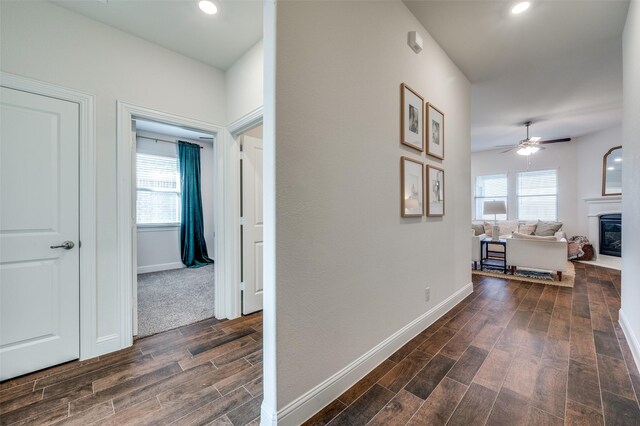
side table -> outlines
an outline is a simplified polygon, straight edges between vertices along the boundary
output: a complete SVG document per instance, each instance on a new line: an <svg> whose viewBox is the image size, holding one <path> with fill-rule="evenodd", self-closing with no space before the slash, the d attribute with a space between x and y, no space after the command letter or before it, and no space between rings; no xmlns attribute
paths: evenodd
<svg viewBox="0 0 640 426"><path fill-rule="evenodd" d="M481 250L480 257L480 270L483 271L484 266L490 266L502 268L505 275L507 274L506 251L506 239L494 240L491 238L486 238L481 240L480 249ZM505 251L501 252L489 249L489 245L501 245Z"/></svg>

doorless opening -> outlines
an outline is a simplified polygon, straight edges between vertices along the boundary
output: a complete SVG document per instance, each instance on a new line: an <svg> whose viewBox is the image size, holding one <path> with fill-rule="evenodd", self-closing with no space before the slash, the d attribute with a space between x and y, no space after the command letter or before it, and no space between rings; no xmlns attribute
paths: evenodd
<svg viewBox="0 0 640 426"><path fill-rule="evenodd" d="M187 139L188 134L194 138L190 142L198 142L200 137L213 138L213 141L205 140L202 144L207 152L208 164L212 166L207 178L213 181L211 188L207 190L207 198L214 208L206 210L209 214L209 227L212 243L211 252L215 254L213 300L208 307L216 316L225 315L224 309L219 309L220 300L224 301L225 263L223 222L225 205L223 195L224 178L222 137L223 128L216 125L119 102L118 107L118 167L120 179L118 183L118 231L120 260L119 265L122 310L121 325L124 336L128 336L128 340L122 343L122 348L131 345L139 327L138 297L138 244L162 235L167 238L166 229L159 227L160 223L152 224L153 231L147 230L141 225L139 233L136 213L138 185L136 171L138 141L156 153L172 151L176 145L159 140L173 142L177 139ZM157 268L175 268L180 259L179 253L173 252L178 262L166 262L154 265ZM172 230L174 242L179 238L179 230L174 223L164 224ZM138 138L138 129L133 124L142 123L143 130L139 133L148 139ZM164 135L170 128L183 134L179 135ZM166 201L172 199L171 195L162 194L157 197ZM154 160L148 156L153 154L147 150L146 160ZM176 209L172 213L166 209L163 214L177 214ZM174 190L173 202L178 198ZM154 251L158 251L158 245L154 245ZM168 185L166 181L158 185ZM174 175L174 181L180 178ZM144 264L141 273L145 273ZM205 284L211 281L205 278Z"/></svg>
<svg viewBox="0 0 640 426"><path fill-rule="evenodd" d="M131 235L134 239L136 280L134 280L134 310L138 311L134 319L134 334L140 338L214 317L214 266L215 255L214 212L215 162L214 154L215 134L137 118L133 118L132 129L135 133L135 154L133 188L135 201L136 232ZM192 248L197 251L197 257L184 256Z"/></svg>

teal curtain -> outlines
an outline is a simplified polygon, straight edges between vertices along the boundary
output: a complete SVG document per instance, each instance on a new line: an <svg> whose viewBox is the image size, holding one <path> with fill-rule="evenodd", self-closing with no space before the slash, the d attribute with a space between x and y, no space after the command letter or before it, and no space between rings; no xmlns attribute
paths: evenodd
<svg viewBox="0 0 640 426"><path fill-rule="evenodd" d="M180 231L182 263L189 268L198 268L214 262L208 256L204 233L201 187L200 145L179 141L178 146L178 155L182 196L181 200L182 214Z"/></svg>

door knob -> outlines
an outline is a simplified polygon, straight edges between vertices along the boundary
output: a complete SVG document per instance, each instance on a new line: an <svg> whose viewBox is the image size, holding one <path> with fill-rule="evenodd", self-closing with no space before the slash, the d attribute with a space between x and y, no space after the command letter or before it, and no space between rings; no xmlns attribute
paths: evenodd
<svg viewBox="0 0 640 426"><path fill-rule="evenodd" d="M50 246L51 249L64 248L65 250L69 250L73 248L75 244L71 241L67 241L69 240L66 241L60 245Z"/></svg>

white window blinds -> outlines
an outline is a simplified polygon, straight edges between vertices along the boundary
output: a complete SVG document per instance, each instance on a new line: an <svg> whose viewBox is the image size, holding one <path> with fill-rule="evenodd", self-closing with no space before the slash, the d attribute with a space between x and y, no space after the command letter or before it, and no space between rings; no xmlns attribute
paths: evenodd
<svg viewBox="0 0 640 426"><path fill-rule="evenodd" d="M508 180L506 174L498 174L500 175L478 176L476 178L475 193L475 218L479 220L493 220L495 215L483 215L484 201L504 201L506 206L508 205L507 201L508 191ZM507 214L495 216L497 220L506 220Z"/></svg>
<svg viewBox="0 0 640 426"><path fill-rule="evenodd" d="M145 225L156 224L180 224L181 218L180 181L177 158L137 153L136 158L137 201L136 205L137 223Z"/></svg>
<svg viewBox="0 0 640 426"><path fill-rule="evenodd" d="M541 171L522 172L518 174L517 184L518 206L518 220L542 220L553 221L557 220L557 170L543 170Z"/></svg>

